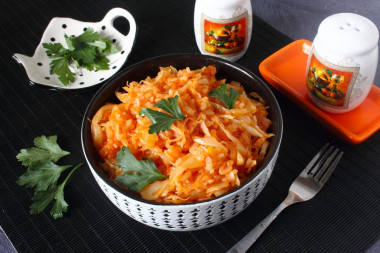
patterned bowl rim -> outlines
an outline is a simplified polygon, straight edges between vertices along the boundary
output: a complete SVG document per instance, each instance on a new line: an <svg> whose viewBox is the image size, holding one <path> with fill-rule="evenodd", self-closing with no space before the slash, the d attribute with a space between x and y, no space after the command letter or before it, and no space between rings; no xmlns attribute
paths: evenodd
<svg viewBox="0 0 380 253"><path fill-rule="evenodd" d="M276 157L279 150L282 139L283 131L283 120L281 110L277 100L273 93L265 82L245 67L229 61L217 57L199 54L184 53L180 54L169 54L150 58L136 63L121 71L109 79L96 93L91 100L84 114L81 130L81 139L82 149L89 168L98 175L98 177L102 179L104 183L111 187L120 194L126 197L134 200L138 202L154 206L179 207L187 207L203 205L218 201L220 199L224 199L234 195L235 194L255 180L268 166ZM93 161L88 147L93 145L91 134L91 127L89 114L95 110L96 110L100 107L94 108L94 104L102 95L108 86L115 86L114 81L137 68L160 60L178 59L181 58L198 58L204 60L208 60L226 65L249 76L253 81L263 86L263 88L272 101L272 105L271 110L276 114L276 120L278 130L275 134L275 144L271 148L264 161L254 175L249 179L238 187L227 193L212 199L199 202L191 203L179 204L161 203L150 201L143 199L138 195L123 189L114 182L110 178L101 166Z"/></svg>

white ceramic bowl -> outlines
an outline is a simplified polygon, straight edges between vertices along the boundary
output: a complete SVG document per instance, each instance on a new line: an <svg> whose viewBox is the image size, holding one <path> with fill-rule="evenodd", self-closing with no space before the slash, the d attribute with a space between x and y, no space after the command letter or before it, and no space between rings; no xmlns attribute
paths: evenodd
<svg viewBox="0 0 380 253"><path fill-rule="evenodd" d="M219 58L202 55L180 54L178 55L170 55L153 58L136 64L124 70L111 79L95 94L88 107L84 116L82 127L82 148L90 169L96 181L109 200L122 211L137 221L156 228L175 231L191 231L210 227L221 223L233 217L249 205L261 192L271 175L277 158L282 136L282 115L278 104L272 92L263 81L248 70L238 65ZM195 69L208 65L215 65L218 73L217 78L225 78L229 81L240 81L248 92L256 91L264 98L268 106L269 116L272 121L272 127L268 130L276 135L270 139L270 147L265 159L257 171L247 182L236 189L224 195L210 200L192 204L163 204L147 201L132 192L125 191L113 182L99 164L101 160L94 147L91 135L91 125L90 120L99 108L107 102L118 102L114 91L125 85L126 81L139 81L149 76L154 76L159 71L159 67L171 65L179 69L187 67Z"/></svg>
<svg viewBox="0 0 380 253"><path fill-rule="evenodd" d="M17 53L12 56L19 64L23 66L30 81L31 85L50 89L69 90L82 90L103 83L119 71L125 63L132 49L136 34L136 24L134 18L127 10L120 8L114 8L109 11L101 21L97 22L83 22L68 18L57 17L52 19L45 30L40 42L35 51L32 57ZM79 36L89 27L93 28L95 32L98 32L101 38L108 38L118 47L119 51L108 56L110 69L108 70L90 71L84 68L78 69L71 67L72 71L76 72L75 81L65 86L58 80L58 76L54 74L50 74L50 63L52 60L46 53L42 43L61 43L66 49L67 47L63 34ZM113 22L118 18L125 18L129 23L129 31L127 35L124 35L115 28Z"/></svg>

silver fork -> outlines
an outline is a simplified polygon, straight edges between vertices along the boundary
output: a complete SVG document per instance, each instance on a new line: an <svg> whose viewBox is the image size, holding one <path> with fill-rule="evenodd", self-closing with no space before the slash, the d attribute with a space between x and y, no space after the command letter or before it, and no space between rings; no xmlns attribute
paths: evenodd
<svg viewBox="0 0 380 253"><path fill-rule="evenodd" d="M227 251L227 253L241 253L246 252L270 224L280 213L284 209L290 205L295 203L309 200L316 195L326 182L337 165L343 154L343 152L327 143L322 148L315 156L293 183L290 187L288 195L286 199L270 214L258 225L243 238Z"/></svg>

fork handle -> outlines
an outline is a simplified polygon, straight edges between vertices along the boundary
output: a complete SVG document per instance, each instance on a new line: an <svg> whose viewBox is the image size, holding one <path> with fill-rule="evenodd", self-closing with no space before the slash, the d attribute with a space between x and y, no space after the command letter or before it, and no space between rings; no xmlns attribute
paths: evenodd
<svg viewBox="0 0 380 253"><path fill-rule="evenodd" d="M284 201L273 211L252 230L231 248L226 252L229 253L243 253L247 251L251 246L271 223L281 212L284 209L289 205Z"/></svg>

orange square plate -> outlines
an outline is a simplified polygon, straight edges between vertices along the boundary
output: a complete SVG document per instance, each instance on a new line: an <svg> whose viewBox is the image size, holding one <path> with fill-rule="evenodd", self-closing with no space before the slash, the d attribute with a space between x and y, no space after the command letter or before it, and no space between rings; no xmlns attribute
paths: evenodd
<svg viewBox="0 0 380 253"><path fill-rule="evenodd" d="M306 69L308 54L304 52L305 46L310 47L312 43L306 40L297 40L281 49L270 56L260 63L259 70L262 75L272 86L285 95L338 136L351 144L359 144L368 138L380 128L380 90L377 86L373 85L366 99L356 108L349 112L341 114L334 114L326 112L318 108L311 100L308 95L305 82L306 74Z"/></svg>

